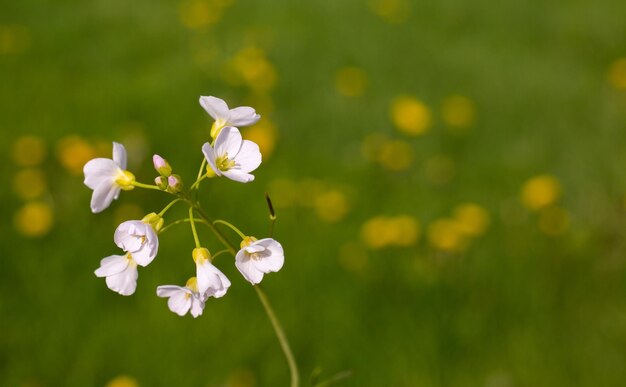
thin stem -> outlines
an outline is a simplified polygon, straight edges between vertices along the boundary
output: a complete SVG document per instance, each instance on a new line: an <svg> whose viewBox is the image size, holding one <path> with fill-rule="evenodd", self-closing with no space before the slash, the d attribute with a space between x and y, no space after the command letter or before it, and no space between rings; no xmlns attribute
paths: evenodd
<svg viewBox="0 0 626 387"><path fill-rule="evenodd" d="M203 157L198 173L197 177L196 182L194 182L190 188L190 190L194 190L195 188L199 187L199 183L206 178L206 173L203 174L204 169L206 165L207 160Z"/></svg>
<svg viewBox="0 0 626 387"><path fill-rule="evenodd" d="M199 186L200 182L201 182L207 178L207 176L206 174L202 176L195 182L194 182L190 188L192 190L199 188Z"/></svg>
<svg viewBox="0 0 626 387"><path fill-rule="evenodd" d="M189 207L189 219L194 239L196 247L196 248L200 248L201 247L198 236L193 216L193 207Z"/></svg>
<svg viewBox="0 0 626 387"><path fill-rule="evenodd" d="M212 255L212 259L214 259L220 255L224 254L225 253L230 253L230 250L229 249L225 249L223 250L222 250Z"/></svg>
<svg viewBox="0 0 626 387"><path fill-rule="evenodd" d="M267 297L258 284L252 287L256 290L257 294L274 329L289 366L291 377L291 387L299 387L299 374L296 362L283 329L279 321L276 317Z"/></svg>
<svg viewBox="0 0 626 387"><path fill-rule="evenodd" d="M172 201L167 205L163 208L163 209L158 215L162 217L172 206L178 202L182 201L182 199L178 198Z"/></svg>
<svg viewBox="0 0 626 387"><path fill-rule="evenodd" d="M352 370L346 370L337 374L330 378L316 384L315 385L314 387L326 387L336 383L340 381L351 377L352 375Z"/></svg>
<svg viewBox="0 0 626 387"><path fill-rule="evenodd" d="M173 226L186 222L190 222L190 219L188 218L183 218L185 219L180 219L173 222L164 227L160 230L159 234L161 234L166 230ZM207 222L205 220L197 218L194 218L194 222L203 223L203 224L207 224Z"/></svg>
<svg viewBox="0 0 626 387"><path fill-rule="evenodd" d="M135 181L132 184L133 186L141 188L150 189L155 190L162 191L159 187L155 185L151 185L142 183Z"/></svg>
<svg viewBox="0 0 626 387"><path fill-rule="evenodd" d="M234 256L237 251L235 248L215 226L210 218L206 214L198 204L194 202L189 199L185 199L190 206L194 210L198 213L199 216L205 220L207 225L220 241Z"/></svg>
<svg viewBox="0 0 626 387"><path fill-rule="evenodd" d="M225 225L230 228L234 231L243 239L245 239L246 236L235 226L233 225L229 222L219 219L214 221L213 220L213 224L221 224Z"/></svg>

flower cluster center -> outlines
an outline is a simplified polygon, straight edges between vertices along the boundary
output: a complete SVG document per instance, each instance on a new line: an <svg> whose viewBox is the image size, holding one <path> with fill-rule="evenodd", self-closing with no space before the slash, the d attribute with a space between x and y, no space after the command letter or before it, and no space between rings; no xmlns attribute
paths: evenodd
<svg viewBox="0 0 626 387"><path fill-rule="evenodd" d="M231 159L228 158L228 154L226 153L222 156L220 156L216 158L216 164L217 168L221 171L227 171L235 166L235 161Z"/></svg>

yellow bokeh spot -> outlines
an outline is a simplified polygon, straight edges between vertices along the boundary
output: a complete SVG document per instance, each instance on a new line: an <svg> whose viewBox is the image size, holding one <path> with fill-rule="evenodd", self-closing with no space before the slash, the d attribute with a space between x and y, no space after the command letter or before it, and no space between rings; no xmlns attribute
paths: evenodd
<svg viewBox="0 0 626 387"><path fill-rule="evenodd" d="M106 387L139 387L137 380L129 376L123 375L121 375L109 381L105 386Z"/></svg>
<svg viewBox="0 0 626 387"><path fill-rule="evenodd" d="M116 206L114 212L113 219L114 225L118 225L127 220L140 219L144 218L145 212L140 205L128 202L123 202Z"/></svg>
<svg viewBox="0 0 626 387"><path fill-rule="evenodd" d="M71 173L75 175L81 175L83 170L83 166L90 160L97 157L98 153L92 145L82 138L78 136L68 136L60 140L57 145L57 157L62 166L66 168ZM109 143L108 148L108 154L110 154L111 145Z"/></svg>
<svg viewBox="0 0 626 387"><path fill-rule="evenodd" d="M408 19L411 10L409 0L369 0L369 6L371 11L384 20L389 23L396 24L402 23Z"/></svg>
<svg viewBox="0 0 626 387"><path fill-rule="evenodd" d="M488 212L484 208L472 203L459 205L454 212L454 220L461 231L470 236L478 236L484 234L490 223L490 217Z"/></svg>
<svg viewBox="0 0 626 387"><path fill-rule="evenodd" d="M243 137L258 144L264 161L268 159L275 148L278 132L274 124L270 121L266 119L262 119L254 126L245 129L243 132Z"/></svg>
<svg viewBox="0 0 626 387"><path fill-rule="evenodd" d="M368 264L368 258L367 253L362 244L355 242L346 242L339 248L339 263L347 271L360 273L366 269Z"/></svg>
<svg viewBox="0 0 626 387"><path fill-rule="evenodd" d="M42 138L34 135L27 135L18 138L13 144L11 148L11 153L13 161L18 165L24 167L28 167L40 165L44 161L47 154L46 144Z"/></svg>
<svg viewBox="0 0 626 387"><path fill-rule="evenodd" d="M30 47L31 41L30 31L26 27L19 25L5 25L0 27L0 55L7 54L14 54L26 51Z"/></svg>
<svg viewBox="0 0 626 387"><path fill-rule="evenodd" d="M430 245L436 249L447 252L463 252L468 246L469 241L456 221L449 219L439 219L429 225L427 233Z"/></svg>
<svg viewBox="0 0 626 387"><path fill-rule="evenodd" d="M525 182L522 188L521 195L521 199L524 206L531 210L537 210L548 206L554 203L558 199L561 194L561 186L559 182L555 177L548 175L541 175L532 178Z"/></svg>
<svg viewBox="0 0 626 387"><path fill-rule="evenodd" d="M38 169L24 169L17 172L13 178L13 182L12 187L17 196L25 200L29 200L37 198L43 195L47 189L46 179L44 173Z"/></svg>
<svg viewBox="0 0 626 387"><path fill-rule="evenodd" d="M445 123L451 127L456 128L466 128L474 124L476 112L475 105L469 98L459 95L453 95L443 100L442 113L442 118Z"/></svg>
<svg viewBox="0 0 626 387"><path fill-rule="evenodd" d="M418 240L420 233L420 229L419 222L413 217L406 215L400 215L395 217L379 216L370 219L363 224L361 228L361 238L366 247L373 249L381 249L388 246L396 246L405 247L415 244Z"/></svg>
<svg viewBox="0 0 626 387"><path fill-rule="evenodd" d="M256 379L254 375L250 370L241 369L235 371L229 376L227 381L224 387L256 387L257 383Z"/></svg>
<svg viewBox="0 0 626 387"><path fill-rule="evenodd" d="M350 208L348 200L345 194L339 190L331 190L318 195L315 199L315 211L318 217L326 222L333 223L337 222L344 218Z"/></svg>
<svg viewBox="0 0 626 387"><path fill-rule="evenodd" d="M367 75L362 69L354 67L345 67L336 72L335 79L335 88L341 95L349 97L354 97L362 95L365 91L367 86Z"/></svg>
<svg viewBox="0 0 626 387"><path fill-rule="evenodd" d="M243 105L248 106L252 106L255 108L256 112L260 114L262 118L258 123L262 123L265 119L265 116L273 112L274 110L274 102L270 94L266 93L251 93L245 97Z"/></svg>
<svg viewBox="0 0 626 387"><path fill-rule="evenodd" d="M397 129L406 134L417 136L423 134L429 129L432 120L430 109L422 102L411 96L401 96L392 101L391 112L390 111L392 121L397 128Z"/></svg>
<svg viewBox="0 0 626 387"><path fill-rule="evenodd" d="M388 137L384 134L379 132L375 132L367 135L364 139L361 146L361 152L364 157L368 160L372 162L378 162L380 153L382 147L389 141Z"/></svg>
<svg viewBox="0 0 626 387"><path fill-rule="evenodd" d="M182 24L189 29L201 29L216 23L221 19L223 11L221 7L213 1L203 0L188 0L180 3L179 8L179 17Z"/></svg>
<svg viewBox="0 0 626 387"><path fill-rule="evenodd" d="M246 47L237 53L230 61L226 63L223 74L227 81L234 85L244 83L255 92L261 94L272 90L275 86L278 76L273 64L268 60L264 51L256 47Z"/></svg>
<svg viewBox="0 0 626 387"><path fill-rule="evenodd" d="M427 180L436 185L441 185L449 183L454 178L456 171L455 162L451 158L444 155L437 155L427 160L425 167L425 173Z"/></svg>
<svg viewBox="0 0 626 387"><path fill-rule="evenodd" d="M31 202L18 209L14 215L14 225L17 231L21 234L28 237L40 237L46 235L52 227L53 223L53 212L51 207L47 204L40 202Z"/></svg>
<svg viewBox="0 0 626 387"><path fill-rule="evenodd" d="M386 168L393 171L400 171L409 169L413 163L414 157L413 149L409 143L399 140L385 142L381 145L380 152L378 156L378 160L381 165Z"/></svg>
<svg viewBox="0 0 626 387"><path fill-rule="evenodd" d="M609 81L613 87L617 89L626 90L626 58L621 58L616 60L611 64L608 75Z"/></svg>
<svg viewBox="0 0 626 387"><path fill-rule="evenodd" d="M544 233L551 236L556 236L564 234L569 229L570 219L568 212L564 209L557 207L550 207L548 208L542 209L539 215L539 229Z"/></svg>

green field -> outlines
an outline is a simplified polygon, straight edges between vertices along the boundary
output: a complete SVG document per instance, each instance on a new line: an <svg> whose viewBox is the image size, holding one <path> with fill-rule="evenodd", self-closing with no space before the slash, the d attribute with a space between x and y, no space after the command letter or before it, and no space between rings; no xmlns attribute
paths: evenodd
<svg viewBox="0 0 626 387"><path fill-rule="evenodd" d="M316 368L324 379L348 369L353 374L337 386L416 387L623 386L626 375L626 59L626 3L618 0L520 1L437 1L383 0L360 1L136 0L0 1L0 154L4 183L0 191L0 385L22 387L59 386L153 387L157 386L248 387L289 385L289 371L271 326L254 291L235 268L233 258L224 254L213 262L233 281L226 297L209 300L201 318L177 317L155 293L157 285L183 283L194 273L193 240L188 224L177 225L160 237L159 257L140 272L137 290L130 298L113 293L93 273L102 258L119 252L112 235L119 222L159 211L171 200L162 193L138 189L124 193L108 210L94 216L89 209L91 191L83 185L82 165L93 156L110 157L112 140L127 145L130 169L140 182L151 183L156 175L150 159L153 152L164 156L189 185L194 181L212 122L197 102L200 95L215 95L234 106L253 105L262 116L260 123L241 132L261 145L264 161L248 185L217 177L203 182L199 197L211 217L226 219L258 238L267 236L269 224L264 192L271 194L278 216L274 236L285 248L285 267L262 281L291 342L305 387ZM208 230L200 227L200 238L212 252L222 249ZM183 205L167 213L166 222L187 216ZM236 234L225 231L238 244Z"/></svg>

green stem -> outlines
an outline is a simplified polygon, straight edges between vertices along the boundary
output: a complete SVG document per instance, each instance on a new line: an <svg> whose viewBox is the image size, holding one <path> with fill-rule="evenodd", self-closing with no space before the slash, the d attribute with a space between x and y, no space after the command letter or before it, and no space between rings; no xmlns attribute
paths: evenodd
<svg viewBox="0 0 626 387"><path fill-rule="evenodd" d="M234 231L243 239L245 239L246 236L235 226L228 222L220 219L213 221L213 224L221 224L225 225L230 228Z"/></svg>
<svg viewBox="0 0 626 387"><path fill-rule="evenodd" d="M225 250L222 250L212 255L212 259L214 259L220 255L225 254L223 253L227 253L231 252L227 249L223 249Z"/></svg>
<svg viewBox="0 0 626 387"><path fill-rule="evenodd" d="M257 294L274 329L289 366L291 377L291 387L299 387L299 374L296 362L283 329L273 310L265 293L261 289L259 285L252 286L256 290Z"/></svg>
<svg viewBox="0 0 626 387"><path fill-rule="evenodd" d="M193 216L193 207L189 207L189 219L194 239L196 247L196 248L200 248L201 247L198 236Z"/></svg>
<svg viewBox="0 0 626 387"><path fill-rule="evenodd" d="M195 188L199 187L199 183L206 178L206 173L203 174L204 169L206 165L207 161L205 157L203 157L198 173L197 177L196 182L194 182L190 188L190 190L194 190Z"/></svg>
<svg viewBox="0 0 626 387"><path fill-rule="evenodd" d="M135 181L132 184L133 186L141 188L150 189L155 190L162 191L159 187L155 185L151 185L142 183Z"/></svg>
<svg viewBox="0 0 626 387"><path fill-rule="evenodd" d="M182 201L182 199L178 198L172 201L167 205L163 208L163 209L158 215L162 217L172 206L178 202Z"/></svg>
<svg viewBox="0 0 626 387"><path fill-rule="evenodd" d="M188 218L183 218L185 219L180 219L173 222L164 227L160 230L159 234L163 233L163 232L173 226L186 222L190 222L190 219ZM194 217L194 222L202 223L204 224L208 224L203 219L195 218Z"/></svg>

